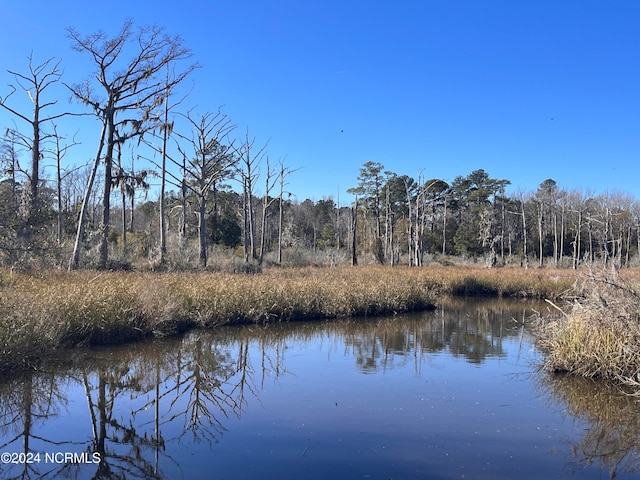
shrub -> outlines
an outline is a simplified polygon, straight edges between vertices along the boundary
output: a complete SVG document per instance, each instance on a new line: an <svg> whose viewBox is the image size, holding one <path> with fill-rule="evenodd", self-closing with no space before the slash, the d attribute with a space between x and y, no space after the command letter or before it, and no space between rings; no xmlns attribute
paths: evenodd
<svg viewBox="0 0 640 480"><path fill-rule="evenodd" d="M640 387L640 294L636 284L625 281L616 274L602 274L590 275L571 293L571 298L565 295L568 305L568 312L552 318L541 318L536 324L536 331L539 336L539 345L547 355L542 367L551 372L569 374L604 380L634 387Z"/></svg>

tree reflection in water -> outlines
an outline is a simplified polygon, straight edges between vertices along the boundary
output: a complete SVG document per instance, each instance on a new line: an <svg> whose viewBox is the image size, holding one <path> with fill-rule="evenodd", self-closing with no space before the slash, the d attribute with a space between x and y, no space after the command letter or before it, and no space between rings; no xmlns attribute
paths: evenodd
<svg viewBox="0 0 640 480"><path fill-rule="evenodd" d="M164 457L177 466L180 462L166 452L166 443L176 441L217 443L225 430L224 420L232 416L240 417L247 405L247 395L258 396L247 340L238 343L235 355L226 345L220 346L213 337L191 334L178 344L174 341L156 342L152 345L132 345L115 349L99 349L77 360L85 366L58 375L32 374L3 384L0 388L0 414L3 451L22 452L97 452L102 460L93 466L92 478L168 478L160 469L160 458ZM38 427L44 428L67 403L63 384L81 384L86 398L91 435L91 442L49 440L36 433ZM1 478L28 478L49 475L71 478L85 478L91 465L66 463L51 470L52 465L41 462L21 465L1 465ZM272 367L279 371L278 360L265 350L260 361L263 373ZM172 432L179 432L176 438L164 439L162 431L170 423ZM176 429L174 423L182 421L182 428ZM79 412L74 412L74 417L83 417Z"/></svg>
<svg viewBox="0 0 640 480"><path fill-rule="evenodd" d="M361 321L354 321L346 332L345 344L351 348L359 366L365 373L388 369L393 361L405 362L409 355L413 356L416 374L420 374L420 368L426 354L446 352L456 357L463 357L469 362L479 364L485 361L487 357L505 356L501 340L506 336L522 335L525 321L530 312L525 305L516 315L518 318L514 321L514 303L504 304L493 302L489 305L481 301L450 299L433 312L374 320L364 326ZM469 302L477 303L476 308L469 308ZM425 322L425 316L431 316L430 321Z"/></svg>
<svg viewBox="0 0 640 480"><path fill-rule="evenodd" d="M152 357L148 355L127 359L125 370L98 368L97 386L87 388L87 398L93 424L95 450L104 455L97 477L114 478L113 471L117 468L124 478L163 478L159 461L161 454L178 466L179 462L166 453L166 442L206 442L212 445L218 442L225 431L224 420L232 416L240 417L247 403L246 398L247 392L256 394L253 382L253 368L249 360L247 343L240 343L235 356L227 349L216 344L211 336L205 338L197 333L185 337L178 349L171 345L168 351L156 351ZM113 408L117 397L124 393L127 397L121 403L129 405L131 414L122 421L114 416ZM165 439L162 433L163 427L181 421L182 429L171 428L172 432L179 432L176 438ZM92 397L95 391L99 397L95 402Z"/></svg>
<svg viewBox="0 0 640 480"><path fill-rule="evenodd" d="M63 382L53 374L44 374L36 375L31 372L18 378L0 385L0 432L2 440L0 444L0 451L28 454L34 451L34 443L60 449L74 442L62 442L40 435L40 429L50 417L57 415L59 410L66 406L66 399L61 392ZM35 478L41 475L36 464L23 462L10 472L4 462L0 467L1 478Z"/></svg>
<svg viewBox="0 0 640 480"><path fill-rule="evenodd" d="M570 414L586 422L588 426L579 442L572 444L572 452L579 465L589 465L598 461L601 466L609 470L610 478L615 478L622 472L632 474L640 472L640 414L637 397L628 395L616 388L607 386L589 379L570 377L563 375L545 374L541 379L542 388L551 393L552 397L566 405Z"/></svg>
<svg viewBox="0 0 640 480"><path fill-rule="evenodd" d="M0 478L94 478L98 479L141 478L174 478L180 472L189 477L188 450L203 444L212 452L230 427L258 402L263 391L288 373L287 364L298 368L298 357L289 356L291 346L318 345L329 352L341 352L360 374L385 373L408 367L419 377L434 355L448 355L478 366L489 358L506 356L505 338L531 345L524 326L531 303L476 302L470 309L468 299L443 304L436 312L371 319L345 319L339 321L221 328L215 331L192 332L182 338L87 351L70 360L56 372L39 372L0 383L0 451L29 453L50 451L100 453L100 463L0 465ZM594 393L593 387L568 378L542 377L542 388L564 404L575 417L586 420L590 427L572 447L577 460L585 464L598 461L612 473L639 470L634 456L640 441L640 419L634 399L601 389ZM85 428L60 428L62 419Z"/></svg>

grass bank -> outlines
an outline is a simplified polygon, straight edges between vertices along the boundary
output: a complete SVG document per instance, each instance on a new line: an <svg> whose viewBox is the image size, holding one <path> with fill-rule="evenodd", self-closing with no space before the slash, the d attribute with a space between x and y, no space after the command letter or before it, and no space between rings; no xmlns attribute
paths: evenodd
<svg viewBox="0 0 640 480"><path fill-rule="evenodd" d="M255 275L215 273L154 273L81 271L73 272L51 271L35 274L0 273L0 331L3 341L0 357L0 373L9 369L34 367L48 354L72 347L133 341L152 336L170 335L195 327L213 327L227 324L256 323L384 314L433 308L439 295L485 295L554 298L573 284L574 274L565 270L473 269L437 266L421 268L368 266L355 268L346 267L326 268L278 269Z"/></svg>
<svg viewBox="0 0 640 480"><path fill-rule="evenodd" d="M573 291L569 292L564 299L563 313L551 318L541 318L536 323L536 329L539 336L538 344L546 354L543 366L549 372L567 374L602 380L615 384L629 387L640 394L640 281L637 272L624 278L613 272L586 275Z"/></svg>

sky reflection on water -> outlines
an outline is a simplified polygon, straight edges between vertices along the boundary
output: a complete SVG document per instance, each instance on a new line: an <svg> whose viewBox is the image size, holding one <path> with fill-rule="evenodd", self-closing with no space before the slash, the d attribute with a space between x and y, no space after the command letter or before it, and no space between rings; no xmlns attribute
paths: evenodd
<svg viewBox="0 0 640 480"><path fill-rule="evenodd" d="M1 478L218 478L222 479L353 478L405 479L606 478L614 471L620 479L637 471L636 452L640 423L635 402L612 391L583 382L549 377L535 371L540 354L532 347L532 338L521 326L533 304L522 302L456 300L442 306L436 312L394 317L220 329L212 332L192 332L182 338L82 352L63 366L19 379L7 379L0 387L0 451L14 453L76 452L99 453L100 463L2 463L0 469Z"/></svg>

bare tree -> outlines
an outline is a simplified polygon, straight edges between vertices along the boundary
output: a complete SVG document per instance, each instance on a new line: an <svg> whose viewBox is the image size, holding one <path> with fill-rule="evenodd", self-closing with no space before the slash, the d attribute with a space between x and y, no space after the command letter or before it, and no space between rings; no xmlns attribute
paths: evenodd
<svg viewBox="0 0 640 480"><path fill-rule="evenodd" d="M270 205L276 201L277 197L270 197L270 193L275 186L277 181L277 171L271 169L268 156L266 157L266 166L267 170L265 178L265 192L262 203L262 217L260 241L260 247L259 264L263 264L265 246L267 225L267 218L269 214L268 210Z"/></svg>
<svg viewBox="0 0 640 480"><path fill-rule="evenodd" d="M523 236L522 241L523 249L521 261L521 266L528 270L529 266L528 245L528 234L526 218L526 211L525 207L531 196L530 194L520 191L515 195L514 200L519 207L519 211L507 211L507 213L519 216L522 223L522 234Z"/></svg>
<svg viewBox="0 0 640 480"><path fill-rule="evenodd" d="M79 144L74 138L70 143L63 145L62 142L66 139L58 134L57 127L54 123L53 128L53 135L54 147L50 153L52 154L56 161L56 179L57 201L57 240L58 244L62 244L62 220L63 208L62 185L63 180L80 167L73 167L63 171L61 166L61 162L68 152L69 149Z"/></svg>
<svg viewBox="0 0 640 480"><path fill-rule="evenodd" d="M253 187L258 175L258 167L262 159L266 153L266 149L268 142L253 155L253 150L255 139L249 139L248 128L247 130L244 143L241 148L239 166L237 170L243 185L243 241L245 262L249 262L249 252L251 252L251 258L256 260L257 256L255 242L255 214L253 204Z"/></svg>
<svg viewBox="0 0 640 480"><path fill-rule="evenodd" d="M199 242L199 263L202 268L207 267L207 237L206 233L207 205L209 194L215 183L229 176L232 168L236 165L239 159L236 155L232 145L225 145L228 136L234 128L227 116L219 111L215 114L207 113L195 119L189 114L184 115L192 128L192 135L188 136L177 133L177 135L189 143L191 152L187 153L182 146L178 147L182 155L185 178L183 185L195 195L198 200Z"/></svg>
<svg viewBox="0 0 640 480"><path fill-rule="evenodd" d="M29 186L27 191L28 197L26 204L26 217L31 225L34 216L39 210L40 161L44 157L42 143L53 136L42 129L44 124L67 115L79 115L66 112L49 115L43 115L44 110L55 105L58 100L50 101L43 100L43 96L46 89L61 79L60 61L55 62L53 57L37 65L34 64L33 53L28 56L28 74L23 74L9 70L7 71L15 77L15 84L10 85L12 91L0 99L0 106L18 118L29 124L31 128L31 135L25 135L15 129L14 133L20 145L31 152L31 167L28 172ZM18 89L24 91L29 98L33 105L33 111L31 115L26 114L9 105L9 99Z"/></svg>
<svg viewBox="0 0 640 480"><path fill-rule="evenodd" d="M160 73L170 64L190 57L190 51L183 46L181 38L168 36L160 27L145 27L134 31L132 20L127 20L117 36L110 38L103 32L83 36L70 27L68 33L74 49L89 56L96 69L95 75L83 83L68 87L77 99L91 108L103 127L96 159L96 165L101 157L103 145L106 149L104 163L103 205L99 267L105 269L108 259L108 239L110 216L110 199L114 150L116 146L159 126L162 122L162 116L158 109L163 103L166 91L181 82L196 66L191 66L168 82ZM72 266L78 265L80 234L72 258ZM78 227L78 232L82 231L83 217L81 216ZM104 96L99 99L95 92L96 87ZM133 55L127 60L123 59L130 51Z"/></svg>
<svg viewBox="0 0 640 480"><path fill-rule="evenodd" d="M285 192L284 189L287 183L285 178L299 169L293 170L284 166L284 162L280 159L279 164L280 170L279 168L278 180L280 189L279 190L279 220L278 243L278 256L277 260L278 264L282 264L283 228L284 207L283 198ZM291 194L292 193L287 192L290 198Z"/></svg>
<svg viewBox="0 0 640 480"><path fill-rule="evenodd" d="M163 103L163 121L161 126L162 138L160 153L162 161L160 168L161 182L159 198L160 232L160 261L162 261L166 252L166 239L167 233L165 208L166 206L165 198L166 190L167 176L167 160L169 159L168 148L168 141L173 131L174 126L174 122L169 120L169 115L172 109L182 103L188 94L182 97L174 103L170 103L172 84L172 80L176 75L174 71L171 75L169 65L167 65L165 84L165 93ZM183 216L186 210L183 204ZM186 222L183 222L183 227Z"/></svg>
<svg viewBox="0 0 640 480"><path fill-rule="evenodd" d="M351 262L352 266L358 266L357 249L357 218L358 204L358 200L357 195L353 205L351 209Z"/></svg>

